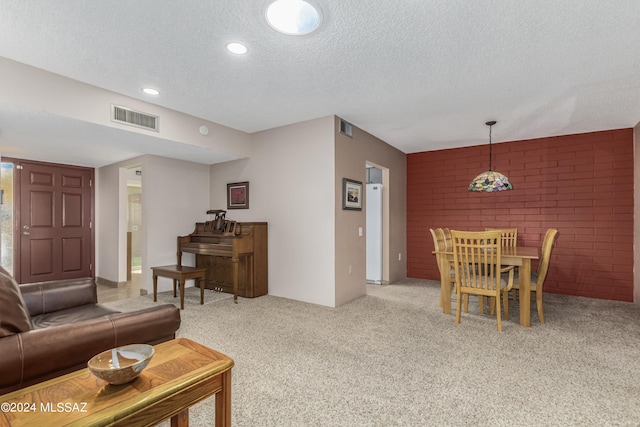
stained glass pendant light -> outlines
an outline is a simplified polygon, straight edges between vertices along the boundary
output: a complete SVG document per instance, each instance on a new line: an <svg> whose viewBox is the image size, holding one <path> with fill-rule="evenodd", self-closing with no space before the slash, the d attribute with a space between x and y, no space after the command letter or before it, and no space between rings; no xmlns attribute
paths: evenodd
<svg viewBox="0 0 640 427"><path fill-rule="evenodd" d="M489 170L480 174L474 178L469 186L469 191L478 192L492 192L508 190L512 190L513 186L507 177L500 173L492 170L492 147L491 142L492 130L492 126L496 124L496 121L489 121L485 123L489 128Z"/></svg>

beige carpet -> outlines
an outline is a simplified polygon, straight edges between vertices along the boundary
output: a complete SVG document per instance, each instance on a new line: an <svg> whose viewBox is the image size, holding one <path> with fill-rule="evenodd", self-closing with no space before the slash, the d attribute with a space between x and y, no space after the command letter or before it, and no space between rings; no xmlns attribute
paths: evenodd
<svg viewBox="0 0 640 427"><path fill-rule="evenodd" d="M531 329L518 326L518 303L510 302L511 320L503 323L503 333L497 333L495 317L479 314L475 299L459 325L455 324L454 315L443 315L439 306L439 282L409 280L388 286L368 285L368 295L335 309L269 296L252 299L241 298L236 306L227 294L206 294L207 305L200 306L198 290L188 287L180 336L193 339L234 358L232 412L233 426L554 426L640 426L640 305L549 294L545 296L546 324L540 325L533 305ZM191 426L212 425L213 399L208 399L191 409ZM148 296L104 305L126 311L154 304ZM159 297L162 302L174 300L166 292Z"/></svg>

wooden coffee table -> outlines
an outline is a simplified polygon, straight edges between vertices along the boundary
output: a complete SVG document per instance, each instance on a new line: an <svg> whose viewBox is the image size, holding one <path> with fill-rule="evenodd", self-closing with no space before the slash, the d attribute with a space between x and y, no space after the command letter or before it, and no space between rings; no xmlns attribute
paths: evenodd
<svg viewBox="0 0 640 427"><path fill-rule="evenodd" d="M119 426L140 426L155 425L170 417L172 426L188 426L188 407L215 394L215 427L231 426L231 370L235 362L230 358L184 337L156 345L154 358L140 376L128 384L120 385L111 385L93 375L87 368L0 396L0 426L42 426L49 425L98 426L114 425Z"/></svg>

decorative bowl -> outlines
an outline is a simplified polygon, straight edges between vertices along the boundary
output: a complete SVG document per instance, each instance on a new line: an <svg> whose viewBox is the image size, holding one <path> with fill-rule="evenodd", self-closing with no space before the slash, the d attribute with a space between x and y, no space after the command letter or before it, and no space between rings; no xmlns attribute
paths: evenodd
<svg viewBox="0 0 640 427"><path fill-rule="evenodd" d="M145 344L132 344L105 351L91 358L88 363L89 370L97 377L115 385L129 382L136 378L149 363L154 354L154 350L153 346Z"/></svg>

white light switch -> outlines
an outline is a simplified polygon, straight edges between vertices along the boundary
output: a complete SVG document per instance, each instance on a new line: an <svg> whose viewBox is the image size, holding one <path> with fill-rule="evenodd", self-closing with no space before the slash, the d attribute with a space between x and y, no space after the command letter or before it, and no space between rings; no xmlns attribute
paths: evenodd
<svg viewBox="0 0 640 427"><path fill-rule="evenodd" d="M358 234L361 238L363 235L363 229L364 228L360 227L358 229Z"/></svg>

